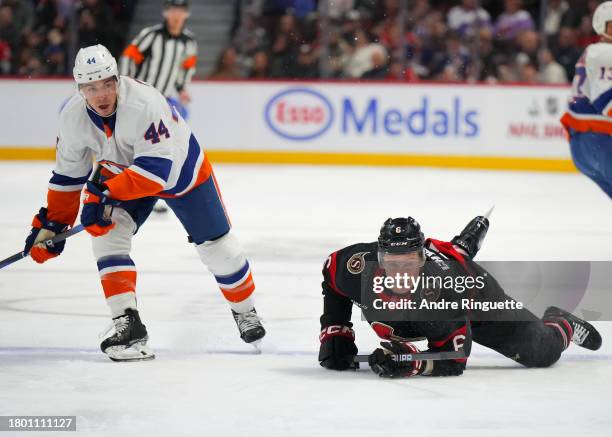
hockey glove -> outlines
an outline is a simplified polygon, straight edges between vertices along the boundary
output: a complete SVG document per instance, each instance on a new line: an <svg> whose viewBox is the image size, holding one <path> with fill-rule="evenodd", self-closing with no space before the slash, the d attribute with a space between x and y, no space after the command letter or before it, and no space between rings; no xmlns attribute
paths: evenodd
<svg viewBox="0 0 612 437"><path fill-rule="evenodd" d="M63 223L54 222L47 219L47 208L41 208L38 214L34 216L32 223L32 228L29 235L26 240L24 250L24 254L30 254L31 258L38 263L43 263L48 260L59 255L63 251L65 244L65 240L55 244L44 244L44 241L50 240L57 234L64 232L68 229L68 225Z"/></svg>
<svg viewBox="0 0 612 437"><path fill-rule="evenodd" d="M84 192L83 208L81 214L81 222L89 234L95 237L103 236L115 227L110 217L112 212L112 208L122 203L109 197L106 186L94 183L89 181Z"/></svg>
<svg viewBox="0 0 612 437"><path fill-rule="evenodd" d="M355 337L354 332L350 326L336 325L332 325L322 329L319 337L321 344L318 359L321 366L329 369L338 370L355 369L359 367L358 363L354 362L354 357L358 351L354 341Z"/></svg>
<svg viewBox="0 0 612 437"><path fill-rule="evenodd" d="M489 229L489 220L483 216L477 216L468 223L468 224L459 235L454 237L451 242L454 245L460 248L472 259L476 256Z"/></svg>
<svg viewBox="0 0 612 437"><path fill-rule="evenodd" d="M408 342L381 342L382 349L378 347L369 357L368 362L372 370L380 376L392 378L414 376L422 373L424 367L422 361L412 361L410 354L421 352L416 346Z"/></svg>

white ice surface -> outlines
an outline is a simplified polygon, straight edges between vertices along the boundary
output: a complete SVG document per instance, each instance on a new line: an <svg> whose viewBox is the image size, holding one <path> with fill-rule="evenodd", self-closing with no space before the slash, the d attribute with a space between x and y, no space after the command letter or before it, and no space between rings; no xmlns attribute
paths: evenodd
<svg viewBox="0 0 612 437"><path fill-rule="evenodd" d="M463 377L381 380L366 368L355 373L326 371L317 364L321 267L329 252L354 242L375 240L380 224L387 216L412 215L419 219L427 235L448 240L474 216L495 205L491 229L478 259L486 260L612 260L612 204L596 186L581 175L420 169L250 166L216 166L216 171L235 230L249 254L257 286L256 303L268 331L260 356L241 341L226 303L173 215L153 215L134 240L133 258L139 269L138 285L139 307L158 358L151 362L113 364L98 349L98 334L109 322L88 237L84 233L71 238L62 257L40 266L27 258L0 272L0 415L78 415L78 435L121 436L211 436L240 435L282 436L465 435L612 436L612 322L597 323L605 339L601 351L591 352L573 345L552 369L525 369L490 350L476 346ZM51 163L0 163L0 259L21 249L32 216L44 202ZM363 354L378 344L369 327L356 320L357 343Z"/></svg>

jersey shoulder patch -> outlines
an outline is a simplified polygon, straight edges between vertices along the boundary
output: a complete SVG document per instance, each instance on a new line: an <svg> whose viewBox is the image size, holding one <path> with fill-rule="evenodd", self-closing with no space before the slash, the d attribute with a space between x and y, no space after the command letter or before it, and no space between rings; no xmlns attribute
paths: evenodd
<svg viewBox="0 0 612 437"><path fill-rule="evenodd" d="M358 252L352 255L348 260L346 264L347 269L349 273L356 275L362 273L366 265L365 256L370 252L366 251L367 252Z"/></svg>

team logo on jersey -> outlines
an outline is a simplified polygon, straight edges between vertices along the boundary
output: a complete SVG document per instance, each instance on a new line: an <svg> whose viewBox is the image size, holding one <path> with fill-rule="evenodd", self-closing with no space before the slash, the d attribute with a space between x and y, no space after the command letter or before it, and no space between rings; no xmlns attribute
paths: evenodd
<svg viewBox="0 0 612 437"><path fill-rule="evenodd" d="M350 273L355 274L360 274L364 270L365 266L365 255L370 252L360 252L353 255L347 262L347 268Z"/></svg>

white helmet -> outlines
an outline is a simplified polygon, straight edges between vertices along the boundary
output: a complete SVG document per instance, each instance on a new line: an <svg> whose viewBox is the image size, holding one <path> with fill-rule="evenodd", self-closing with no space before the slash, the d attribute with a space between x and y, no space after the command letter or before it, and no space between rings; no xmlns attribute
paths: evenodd
<svg viewBox="0 0 612 437"><path fill-rule="evenodd" d="M612 1L607 1L600 4L595 11L593 17L592 23L594 31L599 35L606 35L606 23L612 20Z"/></svg>
<svg viewBox="0 0 612 437"><path fill-rule="evenodd" d="M107 48L99 44L80 49L76 56L73 72L74 78L77 84L82 84L105 79L114 76L119 78L118 70L116 61Z"/></svg>

